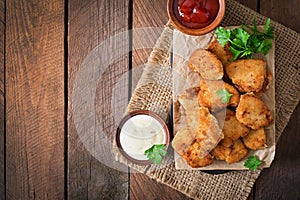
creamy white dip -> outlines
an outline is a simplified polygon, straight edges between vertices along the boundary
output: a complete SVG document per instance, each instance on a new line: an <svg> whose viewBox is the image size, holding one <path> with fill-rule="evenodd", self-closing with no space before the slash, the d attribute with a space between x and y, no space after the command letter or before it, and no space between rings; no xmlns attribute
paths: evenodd
<svg viewBox="0 0 300 200"><path fill-rule="evenodd" d="M148 160L144 154L145 150L149 149L153 144L164 144L166 141L166 139L163 128L159 121L152 117L147 115L135 115L125 122L121 130L120 135L120 143L124 151L130 156L135 159L140 160Z"/></svg>

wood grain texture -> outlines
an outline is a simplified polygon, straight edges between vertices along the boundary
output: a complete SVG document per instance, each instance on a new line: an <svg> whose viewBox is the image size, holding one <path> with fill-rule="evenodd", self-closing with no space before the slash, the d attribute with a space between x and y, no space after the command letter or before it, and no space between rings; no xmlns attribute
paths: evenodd
<svg viewBox="0 0 300 200"><path fill-rule="evenodd" d="M6 89L6 159L6 199L62 199L64 195L64 2L60 0L54 0L49 3L45 1L34 0L30 1L8 0L6 3L6 79L5 85Z"/></svg>
<svg viewBox="0 0 300 200"><path fill-rule="evenodd" d="M258 2L261 0L235 0L238 2L254 10L259 12L258 9L260 3Z"/></svg>
<svg viewBox="0 0 300 200"><path fill-rule="evenodd" d="M143 67L147 60L153 48L136 49L137 46L143 46L142 44L147 44L145 46L154 45L156 41L159 37L164 27L168 20L166 9L167 2L166 0L158 1L157 0L151 1L133 0L133 29L137 29L141 28L152 27L151 29L145 29L141 35L133 34L133 42L132 65L133 69L132 84L132 89L134 90L136 84L141 74ZM169 199L167 200L176 199L190 199L183 194L163 184L159 183L145 175L131 171L130 178L130 199L134 200L138 200Z"/></svg>
<svg viewBox="0 0 300 200"><path fill-rule="evenodd" d="M260 12L261 14L271 18L284 25L298 32L299 34L300 30L300 22L299 18L300 2L299 0L293 0L285 1L275 0L265 1L261 0Z"/></svg>
<svg viewBox="0 0 300 200"><path fill-rule="evenodd" d="M5 157L4 153L5 153L4 149L5 145L4 137L5 131L4 123L5 119L4 100L5 99L4 94L5 96L4 79L4 62L5 42L5 2L4 0L0 0L0 199L4 199L5 197L5 169Z"/></svg>
<svg viewBox="0 0 300 200"><path fill-rule="evenodd" d="M109 37L128 30L128 1L120 0L111 1L109 0L93 0L89 1L79 0L69 1L69 15L68 20L69 24L68 65L68 95L69 99L68 110L68 199L128 199L128 171L124 172L118 171L106 166L90 154L81 140L77 132L72 108L72 104L75 100L72 97L75 81L78 75L81 64L94 48L106 41ZM121 43L116 43L114 39L108 44L107 48L99 53L107 58L120 53L120 49L125 46L127 47L127 52L116 59L108 66L104 65L94 66L97 68L105 68L102 78L98 82L96 90L95 105L97 119L103 131L101 137L107 136L111 140L116 129L116 125L111 107L112 95L113 89L118 82L120 77L128 70L129 37L125 38ZM98 146L105 156L111 154L110 149L105 149L97 141L93 141L93 147ZM128 78L125 87L126 95L128 95ZM80 81L90 81L88 78ZM96 133L93 133L93 137L97 137ZM128 96L123 98L127 101Z"/></svg>
<svg viewBox="0 0 300 200"><path fill-rule="evenodd" d="M158 183L154 180L151 179L143 174L131 174L130 187L130 199L133 200L141 200L139 199L148 200L154 200L152 199L159 200L187 200L191 199L183 194L163 184L159 183Z"/></svg>
<svg viewBox="0 0 300 200"><path fill-rule="evenodd" d="M143 71L144 64L146 63L149 56L152 50L152 48L155 44L168 20L168 16L166 10L167 0L161 0L159 1L155 0L150 1L138 0L133 0L132 13L133 17L132 18L132 26L133 30L143 30L139 31L133 32L133 40L132 44L133 48L132 55L132 65L133 71L132 90L134 90L137 83ZM141 46L146 48L137 48Z"/></svg>

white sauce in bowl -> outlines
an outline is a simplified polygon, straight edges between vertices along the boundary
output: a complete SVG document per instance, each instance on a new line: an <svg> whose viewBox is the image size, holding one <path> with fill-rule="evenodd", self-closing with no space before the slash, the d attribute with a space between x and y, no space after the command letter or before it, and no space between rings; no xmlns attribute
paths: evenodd
<svg viewBox="0 0 300 200"><path fill-rule="evenodd" d="M149 115L145 115L141 114L142 115L136 115L128 119L123 125L121 129L120 136L120 143L124 151L130 156L135 159L140 160L148 160L144 153L144 152L155 144L165 144L166 140L166 135L165 137L163 126L159 122L159 121Z"/></svg>

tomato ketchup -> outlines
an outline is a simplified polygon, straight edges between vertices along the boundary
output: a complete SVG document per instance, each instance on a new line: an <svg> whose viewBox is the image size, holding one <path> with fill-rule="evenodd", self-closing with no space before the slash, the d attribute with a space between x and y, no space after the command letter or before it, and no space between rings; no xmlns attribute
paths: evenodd
<svg viewBox="0 0 300 200"><path fill-rule="evenodd" d="M192 28L202 28L207 26L211 23L213 22L217 15L219 10L219 1L217 0L175 0L174 3L173 7L176 18L180 21L180 23L187 27Z"/></svg>

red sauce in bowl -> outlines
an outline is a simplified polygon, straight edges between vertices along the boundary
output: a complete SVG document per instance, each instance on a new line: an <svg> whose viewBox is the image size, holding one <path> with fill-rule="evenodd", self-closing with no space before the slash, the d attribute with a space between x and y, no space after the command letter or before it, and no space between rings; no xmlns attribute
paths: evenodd
<svg viewBox="0 0 300 200"><path fill-rule="evenodd" d="M208 26L209 24L213 22L217 15L219 10L219 0L175 0L173 6L174 12L176 17L180 22L182 24L187 27L196 29L198 28L202 28Z"/></svg>

